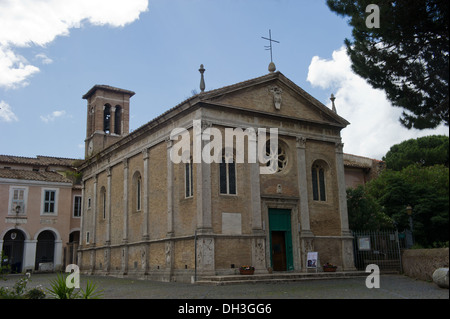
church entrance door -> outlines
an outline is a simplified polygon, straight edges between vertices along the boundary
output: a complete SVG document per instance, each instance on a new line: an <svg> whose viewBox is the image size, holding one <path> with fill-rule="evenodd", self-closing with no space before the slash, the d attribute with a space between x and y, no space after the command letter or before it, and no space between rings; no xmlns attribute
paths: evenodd
<svg viewBox="0 0 450 319"><path fill-rule="evenodd" d="M291 225L291 211L282 209L269 209L270 245L271 243L271 264L274 271L282 271L293 270L292 238Z"/></svg>

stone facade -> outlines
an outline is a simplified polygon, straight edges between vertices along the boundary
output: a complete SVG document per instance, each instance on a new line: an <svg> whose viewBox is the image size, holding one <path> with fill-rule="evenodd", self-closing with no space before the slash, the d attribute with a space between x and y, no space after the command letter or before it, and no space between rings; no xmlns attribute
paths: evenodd
<svg viewBox="0 0 450 319"><path fill-rule="evenodd" d="M258 273L267 273L269 268L282 271L306 271L306 255L308 251L317 251L321 262L335 263L343 270L354 270L352 240L348 227L342 146L339 132L349 123L309 95L278 71L264 76L219 89L197 94L131 133L122 135L117 141L103 147L96 146L79 168L83 174L83 210L79 256L79 266L83 272L121 276L130 275L165 281L189 281L196 275L235 274L240 265L253 265ZM224 183L224 174L219 163L192 163L191 174L188 165L174 163L169 155L177 141L169 139L173 128L186 128L193 142L198 131L193 127L196 120L202 121L201 133L216 129L224 135L226 128L277 128L279 148L285 159L279 172L268 175L260 174L260 164L245 162L226 167L234 172ZM117 93L130 98L129 91L102 86L102 90L95 87L88 92L90 112L101 112L109 94L117 101ZM111 133L102 133L101 120L87 131L107 135ZM100 104L92 103L100 92L103 97ZM222 182L234 189L222 190ZM202 147L208 143L204 140L199 140ZM192 192L188 189L192 179Z"/></svg>

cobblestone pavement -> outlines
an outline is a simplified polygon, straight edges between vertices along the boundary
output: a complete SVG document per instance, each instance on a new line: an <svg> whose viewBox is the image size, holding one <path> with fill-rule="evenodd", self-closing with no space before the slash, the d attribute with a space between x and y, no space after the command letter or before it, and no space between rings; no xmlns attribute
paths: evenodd
<svg viewBox="0 0 450 319"><path fill-rule="evenodd" d="M85 286L88 279L96 283L99 289L103 289L103 299L110 299L449 299L449 290L440 288L432 282L419 281L402 275L382 275L380 281L380 288L368 289L365 284L365 277L359 277L343 279L327 279L277 283L255 283L219 286L199 285L172 282L168 283L133 279L129 278L119 278L99 276L86 276L82 275L80 281L81 287ZM56 278L56 274L32 274L27 289L40 285L45 289L50 287L50 280ZM19 275L7 275L5 281L0 281L0 286L7 286L12 287L19 278Z"/></svg>

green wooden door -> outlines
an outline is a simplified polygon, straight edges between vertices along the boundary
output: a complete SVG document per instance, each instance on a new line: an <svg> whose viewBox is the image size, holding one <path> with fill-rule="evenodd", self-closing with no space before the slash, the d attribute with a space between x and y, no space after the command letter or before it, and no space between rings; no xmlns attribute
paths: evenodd
<svg viewBox="0 0 450 319"><path fill-rule="evenodd" d="M292 233L291 228L291 210L275 209L269 209L269 222L270 238L271 260L271 264L274 271L281 271L292 270L294 269L293 264Z"/></svg>

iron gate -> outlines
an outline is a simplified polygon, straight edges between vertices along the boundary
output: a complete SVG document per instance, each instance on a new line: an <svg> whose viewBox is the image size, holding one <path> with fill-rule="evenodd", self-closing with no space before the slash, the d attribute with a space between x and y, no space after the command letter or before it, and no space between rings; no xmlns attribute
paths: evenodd
<svg viewBox="0 0 450 319"><path fill-rule="evenodd" d="M399 235L398 231L353 231L354 240L353 243L355 263L355 267L359 270L365 270L368 264L377 264L381 271L395 271L402 272L401 252L400 245Z"/></svg>

